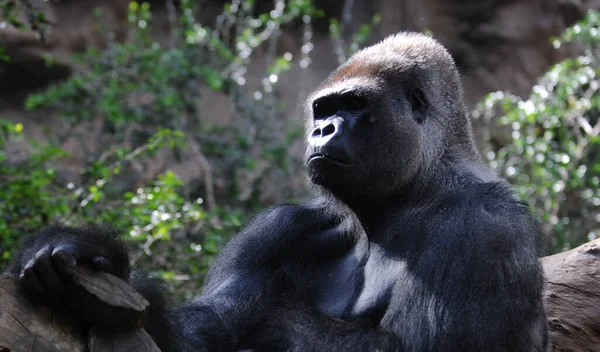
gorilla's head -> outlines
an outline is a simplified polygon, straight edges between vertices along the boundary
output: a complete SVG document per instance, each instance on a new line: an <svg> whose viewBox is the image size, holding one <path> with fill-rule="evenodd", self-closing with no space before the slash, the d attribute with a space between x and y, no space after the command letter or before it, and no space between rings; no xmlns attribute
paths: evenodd
<svg viewBox="0 0 600 352"><path fill-rule="evenodd" d="M333 72L307 100L307 141L306 162L309 179L320 190L333 195L350 206L355 202L366 204L382 202L429 176L439 164L444 155L452 154L456 158L477 158L471 128L463 102L462 86L453 59L443 46L429 36L413 33L402 33L390 37L353 55L346 63Z"/></svg>

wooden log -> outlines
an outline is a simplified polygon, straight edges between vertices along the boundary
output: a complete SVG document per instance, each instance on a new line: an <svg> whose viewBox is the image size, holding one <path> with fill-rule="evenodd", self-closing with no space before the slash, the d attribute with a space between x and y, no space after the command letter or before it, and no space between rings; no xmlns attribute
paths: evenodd
<svg viewBox="0 0 600 352"><path fill-rule="evenodd" d="M141 328L145 321L149 305L148 301L127 283L112 275L79 267L76 276L76 281L81 289L86 301L99 308L108 319L87 331L86 325L77 320L66 310L54 306L52 312L46 305L33 303L19 288L15 277L4 274L0 275L0 352L30 352L35 351L52 352L61 351L78 352L89 351L93 352L106 351L118 352L133 351L138 352L147 351L156 352L160 351L149 335ZM106 325L130 327L129 332L117 334L108 332Z"/></svg>
<svg viewBox="0 0 600 352"><path fill-rule="evenodd" d="M24 352L41 351L45 352L66 351L71 352L90 351L94 352L105 351L147 351L156 352L160 351L151 338L143 329L121 334L110 333L99 325L88 331L83 331L82 325L65 311L50 312L49 308L31 303L18 288L15 278L7 275L0 275L0 352ZM553 352L600 352L600 238L572 250L541 259L547 284L544 296L549 326ZM128 284L111 275L82 269L78 274L79 282L83 289L103 304L102 309L116 319L131 325L141 327L147 314L148 302Z"/></svg>
<svg viewBox="0 0 600 352"><path fill-rule="evenodd" d="M54 314L44 306L32 305L28 299L18 290L17 283L13 277L5 275L0 275L0 351L22 352L41 351L45 352L64 351L70 351L77 352L85 350L85 340L86 332L79 327L76 321L65 311Z"/></svg>
<svg viewBox="0 0 600 352"><path fill-rule="evenodd" d="M579 247L569 251L546 257L541 259L547 284L545 294L545 302L552 344L552 351L561 352L600 352L600 238Z"/></svg>
<svg viewBox="0 0 600 352"><path fill-rule="evenodd" d="M149 302L132 287L124 281L112 275L101 272L93 271L85 267L78 267L78 272L75 278L77 282L83 290L81 294L86 296L84 301L94 301L93 305L99 313L97 315L103 317L104 321L101 324L111 327L130 327L141 328L145 322L149 306Z"/></svg>
<svg viewBox="0 0 600 352"><path fill-rule="evenodd" d="M88 347L91 352L116 351L128 351L151 352L160 352L160 349L156 345L151 337L144 329L140 329L127 333L120 333L108 332L105 330L92 327L88 341Z"/></svg>

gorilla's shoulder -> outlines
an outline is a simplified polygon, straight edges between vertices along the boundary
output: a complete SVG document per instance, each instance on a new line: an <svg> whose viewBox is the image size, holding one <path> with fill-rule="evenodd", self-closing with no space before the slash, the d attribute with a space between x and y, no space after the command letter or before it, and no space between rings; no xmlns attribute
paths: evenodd
<svg viewBox="0 0 600 352"><path fill-rule="evenodd" d="M527 204L519 199L506 181L502 180L491 182L484 182L469 184L446 193L436 202L437 208L447 208L452 211L468 211L468 213L482 211L490 214L495 214L501 217L505 217L509 213L519 213L524 215L528 215Z"/></svg>
<svg viewBox="0 0 600 352"><path fill-rule="evenodd" d="M477 242L505 246L516 244L537 246L537 233L535 221L529 212L528 205L520 200L504 180L496 182L478 183L447 193L435 204L429 226L437 228L435 232L442 233L459 241L466 241L473 244Z"/></svg>

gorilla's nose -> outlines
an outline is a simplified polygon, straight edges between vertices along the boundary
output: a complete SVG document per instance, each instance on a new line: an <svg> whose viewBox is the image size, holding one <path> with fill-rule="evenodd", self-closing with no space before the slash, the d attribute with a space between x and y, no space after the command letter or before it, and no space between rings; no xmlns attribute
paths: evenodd
<svg viewBox="0 0 600 352"><path fill-rule="evenodd" d="M318 122L317 126L311 133L309 137L309 144L316 146L322 146L326 144L331 140L342 135L343 131L343 118L336 116L334 117L329 117L328 119Z"/></svg>

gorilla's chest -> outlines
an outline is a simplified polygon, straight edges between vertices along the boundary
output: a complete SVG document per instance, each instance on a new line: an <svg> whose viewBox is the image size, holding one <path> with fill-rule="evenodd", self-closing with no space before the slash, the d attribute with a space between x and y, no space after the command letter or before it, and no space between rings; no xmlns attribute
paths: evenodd
<svg viewBox="0 0 600 352"><path fill-rule="evenodd" d="M379 322L388 306L393 286L404 270L403 262L390 258L382 248L374 245L364 244L358 245L343 256L318 268L313 289L314 304L324 313L329 316L348 318L363 318Z"/></svg>

